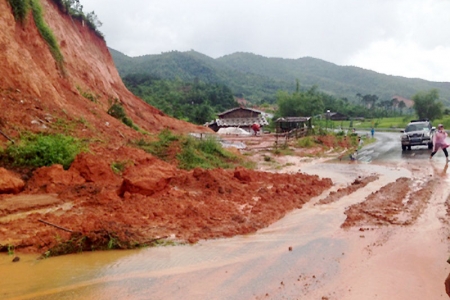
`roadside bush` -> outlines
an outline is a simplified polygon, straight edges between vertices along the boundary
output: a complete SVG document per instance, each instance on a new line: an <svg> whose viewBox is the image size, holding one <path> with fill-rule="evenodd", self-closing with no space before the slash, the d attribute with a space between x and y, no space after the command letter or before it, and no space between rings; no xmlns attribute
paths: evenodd
<svg viewBox="0 0 450 300"><path fill-rule="evenodd" d="M1 160L14 166L23 167L36 167L49 166L55 164L61 164L66 169L68 169L78 153L84 150L81 142L77 139L69 136L61 135L26 134L17 144L10 144L1 154Z"/></svg>

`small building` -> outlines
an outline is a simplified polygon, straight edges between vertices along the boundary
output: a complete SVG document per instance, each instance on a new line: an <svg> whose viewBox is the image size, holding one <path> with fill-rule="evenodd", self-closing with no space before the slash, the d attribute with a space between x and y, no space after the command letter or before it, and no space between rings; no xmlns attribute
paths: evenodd
<svg viewBox="0 0 450 300"><path fill-rule="evenodd" d="M256 123L260 125L261 128L269 124L262 111L257 110L249 108L241 107L237 107L218 114L219 118L210 122L204 125L217 132L220 128L237 127L251 132L251 126Z"/></svg>
<svg viewBox="0 0 450 300"><path fill-rule="evenodd" d="M337 112L328 112L324 114L324 118L330 120L337 121L348 120L349 118L349 117L341 113Z"/></svg>
<svg viewBox="0 0 450 300"><path fill-rule="evenodd" d="M276 126L276 134L283 134L294 135L297 137L306 135L308 130L312 128L311 117L282 117L275 120Z"/></svg>

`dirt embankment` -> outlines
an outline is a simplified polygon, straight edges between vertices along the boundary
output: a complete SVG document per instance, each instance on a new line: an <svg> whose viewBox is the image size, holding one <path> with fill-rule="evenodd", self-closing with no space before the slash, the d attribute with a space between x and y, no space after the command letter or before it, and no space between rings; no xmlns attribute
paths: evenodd
<svg viewBox="0 0 450 300"><path fill-rule="evenodd" d="M195 169L189 172L180 170L139 150L132 151L122 147L113 154L135 158L135 163L120 176L113 173L107 164L90 154L79 155L68 171L57 165L38 169L27 182L23 193L19 195L1 195L0 206L0 240L4 250L10 245L14 245L16 250L43 253L49 249L55 254L94 249L105 249L106 245L118 248L126 248L150 243L158 238L192 242L202 239L224 237L254 232L258 229L265 227L284 216L287 212L297 208L332 185L331 180L303 174L280 174L254 171L241 168L233 170L211 170ZM34 201L24 203L26 199ZM61 242L66 242L62 249Z"/></svg>

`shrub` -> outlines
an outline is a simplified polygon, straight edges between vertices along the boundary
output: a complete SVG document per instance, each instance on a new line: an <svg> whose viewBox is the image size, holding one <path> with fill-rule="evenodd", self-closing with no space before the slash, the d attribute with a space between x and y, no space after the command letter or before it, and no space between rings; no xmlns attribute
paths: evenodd
<svg viewBox="0 0 450 300"><path fill-rule="evenodd" d="M77 139L69 136L61 135L26 134L20 141L19 143L9 145L1 154L2 161L6 161L14 166L25 167L34 167L49 166L55 164L61 164L66 169L68 169L78 153L84 150L81 142Z"/></svg>
<svg viewBox="0 0 450 300"><path fill-rule="evenodd" d="M30 2L27 0L9 0L9 2L12 8L13 13L15 20L21 23L22 24L24 24L27 16L30 9Z"/></svg>
<svg viewBox="0 0 450 300"><path fill-rule="evenodd" d="M308 136L309 137L305 137L298 140L297 145L300 147L305 148L309 148L315 145L314 139L312 137Z"/></svg>
<svg viewBox="0 0 450 300"><path fill-rule="evenodd" d="M86 15L83 11L83 7L78 0L51 0L56 4L60 11L76 19L81 21L85 21L88 27L93 30L98 37L104 39L103 35L98 29L98 27L102 26L102 22L99 21L94 11L91 12Z"/></svg>
<svg viewBox="0 0 450 300"><path fill-rule="evenodd" d="M147 152L157 157L162 160L167 160L168 150L173 141L177 141L181 138L173 134L170 130L165 129L160 132L158 136L158 140L153 142L148 142L142 139L141 139L134 143L137 146Z"/></svg>
<svg viewBox="0 0 450 300"><path fill-rule="evenodd" d="M130 118L128 118L124 109L117 99L115 99L114 102L108 110L107 113L113 117L121 121L127 126L136 130L140 130L139 129L133 122Z"/></svg>
<svg viewBox="0 0 450 300"><path fill-rule="evenodd" d="M128 161L117 161L112 163L111 164L111 168L115 174L120 174L124 171L126 167L130 162Z"/></svg>
<svg viewBox="0 0 450 300"><path fill-rule="evenodd" d="M192 137L187 137L183 143L182 151L177 156L180 168L188 170L198 167L206 169L217 168L229 168L233 166L232 162L237 162L238 160L236 156L222 148L218 141L212 138L208 138L203 140L198 140Z"/></svg>
<svg viewBox="0 0 450 300"><path fill-rule="evenodd" d="M88 91L84 91L78 86L77 85L77 89L83 97L95 103L97 103L97 98L98 100L99 96L95 94Z"/></svg>
<svg viewBox="0 0 450 300"><path fill-rule="evenodd" d="M163 130L158 136L159 140L152 142L147 142L141 139L134 144L149 153L163 160L167 160L171 148L177 151L176 158L178 162L178 167L180 168L189 170L198 167L206 169L217 168L229 168L242 163L237 157L223 148L218 141L213 138L209 138L201 140L196 139L192 137L188 137L179 135L174 135L170 130Z"/></svg>
<svg viewBox="0 0 450 300"><path fill-rule="evenodd" d="M48 45L51 52L60 69L63 69L63 56L61 52L57 41L51 30L45 22L43 16L42 7L39 0L29 0L30 2L34 20L39 32Z"/></svg>

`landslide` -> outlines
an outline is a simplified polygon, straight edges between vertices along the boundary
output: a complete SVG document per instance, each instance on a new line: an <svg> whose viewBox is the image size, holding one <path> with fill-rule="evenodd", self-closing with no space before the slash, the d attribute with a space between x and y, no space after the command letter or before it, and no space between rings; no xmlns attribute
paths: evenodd
<svg viewBox="0 0 450 300"><path fill-rule="evenodd" d="M0 251L39 252L48 256L88 250L137 247L167 240L194 242L200 239L224 237L253 232L274 222L291 210L297 208L332 185L330 180L304 174L280 174L261 172L239 168L232 170L182 170L130 145L131 141L140 139L151 140L164 128L176 133L205 132L206 128L171 118L130 93L121 81L105 42L81 22L61 13L51 0L41 0L45 20L57 40L64 59L62 68L55 61L46 43L40 35L30 13L23 25L14 19L9 2L5 0L0 2L0 69L2 76L0 83L0 147L4 148L14 141L18 142L24 132L71 135L88 143L88 151L78 155L68 169L55 165L25 171L13 169L8 165L0 165ZM107 113L116 99L139 130L127 126ZM114 173L111 166L115 162L127 162L123 172Z"/></svg>

